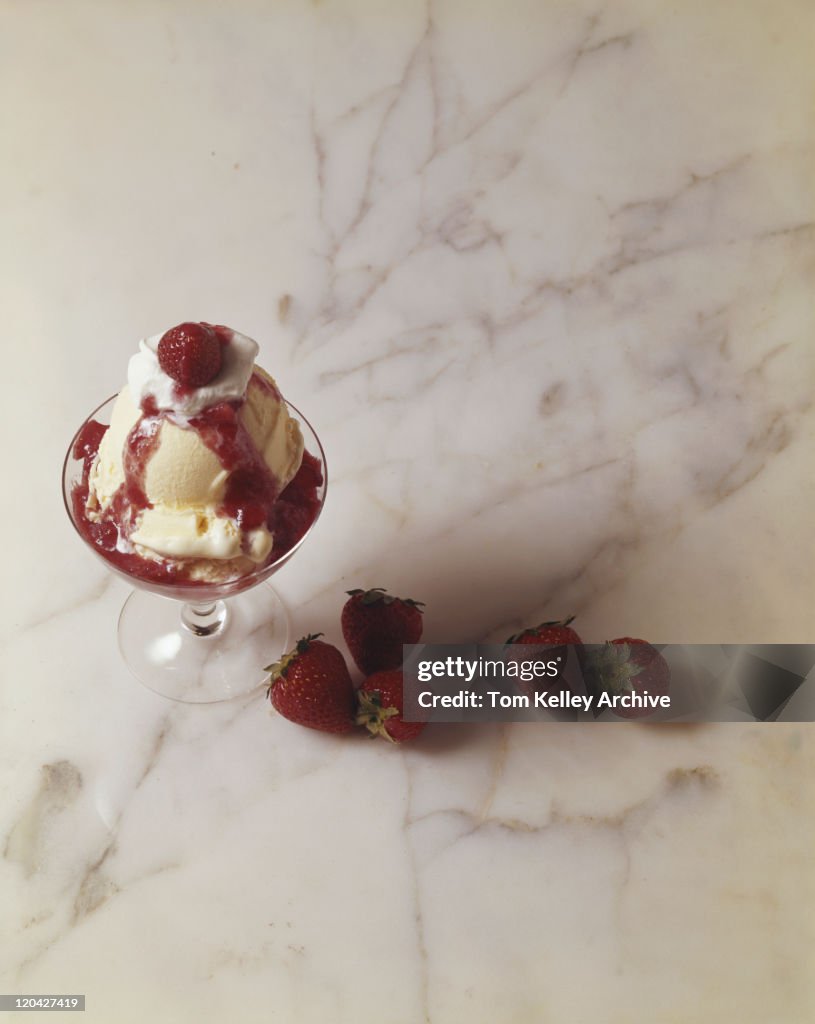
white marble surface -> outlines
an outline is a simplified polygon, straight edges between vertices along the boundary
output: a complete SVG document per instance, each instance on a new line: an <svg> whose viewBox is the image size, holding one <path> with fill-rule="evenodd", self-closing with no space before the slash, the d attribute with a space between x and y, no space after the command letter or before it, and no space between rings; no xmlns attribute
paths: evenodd
<svg viewBox="0 0 815 1024"><path fill-rule="evenodd" d="M2 3L2 258L5 578L0 705L0 991L86 992L88 1022L243 1022L799 1024L813 1020L813 732L811 726L527 726L436 729L410 750L315 735L274 716L260 695L237 705L198 708L169 704L136 685L118 657L114 627L126 591L78 543L60 505L58 472L69 436L91 408L118 388L136 339L188 318L223 321L261 340L261 359L325 439L332 477L326 514L302 551L277 579L298 633L320 628L334 641L345 588L376 584L427 601L426 637L439 641L501 639L517 625L575 611L585 640L630 633L673 642L813 641L813 376L812 5L804 1L717 3L324 0L320 2Z"/></svg>

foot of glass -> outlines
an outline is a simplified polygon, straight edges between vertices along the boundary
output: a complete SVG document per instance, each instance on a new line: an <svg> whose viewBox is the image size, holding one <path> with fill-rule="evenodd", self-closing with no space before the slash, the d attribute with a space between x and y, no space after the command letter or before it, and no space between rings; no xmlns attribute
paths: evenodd
<svg viewBox="0 0 815 1024"><path fill-rule="evenodd" d="M215 703L247 695L264 687L267 677L262 667L278 659L288 648L289 638L288 616L280 598L269 584L264 583L225 600L198 605L189 605L139 590L132 593L125 603L119 619L118 635L120 651L131 672L149 689L170 699L187 703Z"/></svg>

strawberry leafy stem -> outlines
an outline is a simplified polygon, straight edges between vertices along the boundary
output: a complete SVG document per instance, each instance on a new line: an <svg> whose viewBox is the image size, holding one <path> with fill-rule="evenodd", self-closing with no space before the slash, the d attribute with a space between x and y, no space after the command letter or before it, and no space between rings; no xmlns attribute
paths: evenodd
<svg viewBox="0 0 815 1024"><path fill-rule="evenodd" d="M356 724L367 728L372 738L380 735L391 742L395 742L386 727L386 721L399 714L398 709L394 707L383 708L382 703L381 692L377 690L368 691L360 690L358 694L358 709L356 717Z"/></svg>
<svg viewBox="0 0 815 1024"><path fill-rule="evenodd" d="M352 597L361 596L361 605L368 606L378 603L388 605L396 601L415 608L421 612L425 603L411 598L398 598L393 596L386 592L384 588L377 587L366 590L355 588L345 592Z"/></svg>

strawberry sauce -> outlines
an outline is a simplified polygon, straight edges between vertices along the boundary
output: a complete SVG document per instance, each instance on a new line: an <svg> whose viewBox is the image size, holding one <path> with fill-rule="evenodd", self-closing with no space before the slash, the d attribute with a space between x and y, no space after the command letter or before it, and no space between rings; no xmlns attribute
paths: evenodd
<svg viewBox="0 0 815 1024"><path fill-rule="evenodd" d="M147 465L158 444L162 418L153 399L148 398L143 404L141 418L131 430L125 444L123 460L123 467L125 482L114 497L113 510L116 521L129 527L135 526L134 520L137 513L152 506L147 497L145 480ZM125 531L129 537L130 527Z"/></svg>
<svg viewBox="0 0 815 1024"><path fill-rule="evenodd" d="M241 400L213 405L189 421L189 429L193 429L230 474L219 514L235 519L244 532L265 525L274 536L273 548L264 565L272 564L291 550L312 525L320 509L318 490L323 481L321 462L306 450L298 473L282 491L238 414ZM142 415L126 439L123 467L125 478L100 522L91 521L86 514L90 473L107 427L91 419L78 436L72 452L75 459L84 461L81 480L75 484L71 496L74 520L85 539L121 571L152 581L196 586L199 582L188 577L188 565L182 560L148 559L128 550L128 538L136 526L141 512L151 506L144 486L148 463L158 445L161 427L169 413L157 409L151 398L142 404ZM255 373L252 379L280 401L279 392L265 376Z"/></svg>
<svg viewBox="0 0 815 1024"><path fill-rule="evenodd" d="M243 530L255 529L266 523L271 509L278 495L278 484L238 415L239 406L224 402L206 409L202 414L190 420L190 426L197 431L202 441L218 458L222 466L230 472L220 513L235 519Z"/></svg>

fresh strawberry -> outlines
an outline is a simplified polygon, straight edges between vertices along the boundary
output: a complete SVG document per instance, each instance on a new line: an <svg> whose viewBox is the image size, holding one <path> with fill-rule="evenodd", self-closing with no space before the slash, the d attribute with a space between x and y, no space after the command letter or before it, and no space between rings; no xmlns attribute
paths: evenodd
<svg viewBox="0 0 815 1024"><path fill-rule="evenodd" d="M566 662L568 654L567 645L582 645L580 637L570 625L574 620L574 615L560 621L547 621L535 627L529 627L507 639L506 645L532 645L537 649L529 652L529 660L541 654L548 661L553 660L559 662L562 669ZM519 678L516 685L520 693L530 696L540 690L550 688L552 684L552 678L525 681ZM506 652L506 661L519 662L517 654ZM558 685L565 685L563 678L558 676ZM582 659L582 646L577 656Z"/></svg>
<svg viewBox="0 0 815 1024"><path fill-rule="evenodd" d="M573 615L562 621L550 621L542 623L536 627L527 628L507 639L505 644L525 644L548 645L582 644L581 638L569 625L575 620Z"/></svg>
<svg viewBox="0 0 815 1024"><path fill-rule="evenodd" d="M360 670L367 675L377 671L398 668L402 663L402 644L417 644L422 634L422 602L392 597L381 588L374 588L369 590L354 589L347 592L350 596L342 611L341 620L343 635L353 658Z"/></svg>
<svg viewBox="0 0 815 1024"><path fill-rule="evenodd" d="M592 652L589 659L589 671L596 688L611 695L640 694L646 692L653 697L668 696L670 689L670 668L661 654L646 641L629 637L622 637L610 641L598 650ZM630 719L648 717L655 709L647 707L625 707L617 705L611 710L620 717Z"/></svg>
<svg viewBox="0 0 815 1024"><path fill-rule="evenodd" d="M210 382L220 371L222 363L222 346L214 330L209 324L185 322L167 331L159 341L157 352L159 364L166 374L180 385L191 388L200 387Z"/></svg>
<svg viewBox="0 0 815 1024"><path fill-rule="evenodd" d="M411 740L418 736L425 727L426 722L407 722L403 720L404 709L403 692L403 676L401 668L376 672L367 678L357 694L358 706L356 723L367 728L372 736L381 736L389 741L398 743Z"/></svg>
<svg viewBox="0 0 815 1024"><path fill-rule="evenodd" d="M298 724L325 732L344 733L352 730L355 723L355 697L353 685L343 656L337 648L318 639L323 634L315 634L301 638L293 649L277 663L266 667L265 671L271 671L271 680L267 692L272 704L282 716Z"/></svg>
<svg viewBox="0 0 815 1024"><path fill-rule="evenodd" d="M535 627L529 627L508 638L505 644L510 645L533 645L547 648L546 654L548 659L560 660L562 664L566 661L567 654L566 645L582 645L582 640L575 630L569 625L575 620L573 615L561 621L547 621Z"/></svg>

